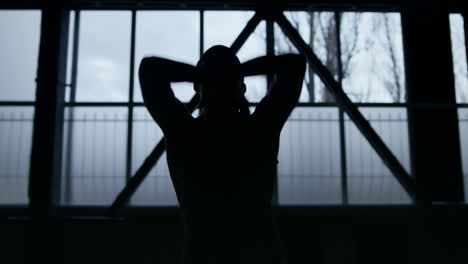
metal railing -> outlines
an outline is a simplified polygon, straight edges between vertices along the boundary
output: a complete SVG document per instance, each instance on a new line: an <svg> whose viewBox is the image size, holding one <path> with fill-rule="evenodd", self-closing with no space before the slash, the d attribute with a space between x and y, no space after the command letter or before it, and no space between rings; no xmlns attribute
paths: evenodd
<svg viewBox="0 0 468 264"><path fill-rule="evenodd" d="M281 134L278 171L278 191L280 204L340 204L342 200L338 114L338 108L330 106L321 107L299 107L292 113ZM62 188L62 203L69 205L109 205L126 183L125 173L127 113L120 108L105 108L81 107L76 109L72 120L73 136L70 149L64 144L63 173L65 169L66 155L70 155L70 175L63 175ZM33 114L32 107L1 107L0 115L0 204L26 204ZM409 203L410 200L379 158L349 119L345 118L345 134L347 167L348 193L350 203ZM404 107L361 107L361 111L405 167L409 169L409 156L406 111ZM164 155L132 199L132 205L178 205ZM135 171L163 134L143 107L136 107L133 122L133 140L132 170ZM468 109L462 107L459 112L461 142L465 176L465 192L468 192ZM70 120L66 119L63 126L67 130Z"/></svg>
<svg viewBox="0 0 468 264"><path fill-rule="evenodd" d="M279 157L279 191L280 203L286 204L323 203L341 203L339 153L338 110L334 107L323 107L319 108L303 107L297 109L291 116L282 133L281 146ZM132 200L133 205L148 205L153 204L176 205L177 203L164 155L163 158L151 172ZM367 144L357 131L353 131L351 121L347 119L346 124L349 128L346 137L348 138L350 151L357 152L362 160L371 160L379 165L369 164L376 176L362 183L362 179L370 178L368 170L355 171L350 165L349 177L351 186L356 182L358 187L365 186L367 192L371 193L373 183L380 176L386 179L381 182L395 183L391 188L400 190L398 185L369 146L354 150L360 144ZM132 140L133 150L132 170L135 171L162 136L161 132L144 108L136 108L134 113L133 130L134 136ZM392 135L383 137L398 156L407 157L404 153L402 139L408 136L401 134L406 130L402 129L406 124L406 117L399 113L395 114L395 109L390 109L390 114L377 120L371 112L370 117L371 124L375 123L378 131L390 130ZM77 139L85 133L93 134L89 132L97 126L93 122L101 122L109 126L108 131L118 132L111 128L113 122L103 115L94 116L89 114L85 116L92 116L91 121L83 121L84 113L74 116L81 122L74 124L75 135ZM72 157L73 163L78 163L91 172L100 170L92 167L100 163L92 162L90 156ZM314 187L309 190L314 194L299 195L296 189L303 188L306 182L315 182ZM399 202L404 201L397 195L387 195L376 202ZM81 195L79 190L72 195L71 204L81 203L82 198L90 195ZM117 187L108 192L109 196L97 203L106 204L118 191ZM358 194L350 193L353 202L373 202L362 198ZM117 122L125 122L127 116L123 115L118 118L112 118ZM86 146L77 142L77 147L84 150L76 152L86 153ZM119 171L120 183L124 178L124 169L122 166ZM94 144L90 144L96 151L104 147ZM117 140L123 144L124 136ZM72 169L71 179L76 170ZM401 126L397 131L393 126ZM364 178L358 176L365 173ZM123 156L118 159L123 161ZM399 193L395 190L391 193ZM380 195L385 192L379 191Z"/></svg>
<svg viewBox="0 0 468 264"><path fill-rule="evenodd" d="M28 204L27 191L29 171L29 158L31 146L31 141L33 117L33 107L1 107L0 110L0 204Z"/></svg>

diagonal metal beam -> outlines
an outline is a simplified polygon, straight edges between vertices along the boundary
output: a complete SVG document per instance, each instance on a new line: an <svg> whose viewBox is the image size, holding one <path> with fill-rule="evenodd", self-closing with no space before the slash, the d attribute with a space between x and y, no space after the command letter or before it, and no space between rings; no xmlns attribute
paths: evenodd
<svg viewBox="0 0 468 264"><path fill-rule="evenodd" d="M236 53L237 53L246 41L248 38L254 31L262 19L256 12L255 14L248 22L244 28L232 44L230 48Z"/></svg>
<svg viewBox="0 0 468 264"><path fill-rule="evenodd" d="M151 170L155 165L165 151L165 140L162 138L137 171L134 176L130 178L123 190L119 194L110 207L108 213L109 216L115 216L119 210L125 206L141 184ZM255 14L248 22L245 27L232 44L230 48L236 53L237 53L262 20L259 15ZM187 110L191 113L195 110L199 100L199 98L196 94L186 105Z"/></svg>
<svg viewBox="0 0 468 264"><path fill-rule="evenodd" d="M346 112L364 136L393 174L412 199L416 202L416 186L414 181L406 171L394 155L378 135L361 113L344 92L340 84L334 78L328 69L322 64L320 60L315 54L312 49L302 38L296 30L282 13L276 16L275 20L286 35L301 53L305 55L310 66L319 77L325 85L334 96L337 103L342 110Z"/></svg>

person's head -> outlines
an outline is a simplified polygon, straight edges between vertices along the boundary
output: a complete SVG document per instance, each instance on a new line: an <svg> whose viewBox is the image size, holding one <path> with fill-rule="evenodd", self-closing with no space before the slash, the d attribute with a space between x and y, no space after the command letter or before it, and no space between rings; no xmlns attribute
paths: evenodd
<svg viewBox="0 0 468 264"><path fill-rule="evenodd" d="M230 48L220 45L216 45L207 50L202 56L197 64L197 68L201 71L203 77L201 81L194 84L194 89L199 94L201 99L199 107L205 107L215 110L223 111L236 110L240 108L243 101L246 89L243 78L240 71L241 64L235 53Z"/></svg>

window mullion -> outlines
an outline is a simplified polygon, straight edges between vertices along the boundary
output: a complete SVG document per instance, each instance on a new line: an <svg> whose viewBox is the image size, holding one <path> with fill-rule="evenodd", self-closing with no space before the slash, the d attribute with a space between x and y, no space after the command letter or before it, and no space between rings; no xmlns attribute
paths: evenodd
<svg viewBox="0 0 468 264"><path fill-rule="evenodd" d="M346 152L345 124L344 123L344 112L340 107L339 112L339 126L340 144L341 178L341 183L342 201L343 205L347 205L349 201L348 196L348 186ZM337 43L337 67L338 81L342 88L343 72L343 68L341 54L341 17L342 13L338 12L334 12L335 27L335 31Z"/></svg>
<svg viewBox="0 0 468 264"><path fill-rule="evenodd" d="M73 192L71 175L72 160L73 136L73 130L74 126L73 122L74 118L74 107L69 107L68 112L67 139L66 143L65 169L64 176L63 174L65 185L64 196L63 200L65 204L70 204L72 201ZM77 75L79 44L80 18L80 10L76 10L75 13L73 31L74 29L73 35L72 54L70 94L69 99L70 103L75 103L76 99Z"/></svg>
<svg viewBox="0 0 468 264"><path fill-rule="evenodd" d="M129 99L128 112L127 135L127 144L126 167L126 183L131 178L132 174L132 149L133 127L133 121L134 99L134 79L135 57L135 45L136 23L136 10L132 10L131 31L130 59L130 64L129 71L130 75L129 82Z"/></svg>

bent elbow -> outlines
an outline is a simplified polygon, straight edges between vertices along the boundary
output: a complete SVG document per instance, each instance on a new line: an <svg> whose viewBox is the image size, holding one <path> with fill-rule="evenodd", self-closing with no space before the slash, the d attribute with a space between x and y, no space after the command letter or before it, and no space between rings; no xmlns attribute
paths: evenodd
<svg viewBox="0 0 468 264"><path fill-rule="evenodd" d="M155 63L155 58L153 57L145 57L141 60L139 68L141 70L146 70L150 68L153 68Z"/></svg>
<svg viewBox="0 0 468 264"><path fill-rule="evenodd" d="M150 62L150 58L148 57L146 57L142 59L139 66L139 75L141 79L147 73L149 66Z"/></svg>
<svg viewBox="0 0 468 264"><path fill-rule="evenodd" d="M158 63L158 59L154 57L146 57L141 60L138 72L140 80L140 81L148 79L155 79L156 77L155 75L160 72L160 68Z"/></svg>

